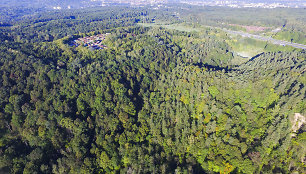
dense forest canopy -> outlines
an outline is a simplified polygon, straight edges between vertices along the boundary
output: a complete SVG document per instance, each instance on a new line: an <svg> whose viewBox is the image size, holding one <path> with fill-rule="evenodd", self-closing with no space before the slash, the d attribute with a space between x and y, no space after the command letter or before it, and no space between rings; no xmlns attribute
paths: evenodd
<svg viewBox="0 0 306 174"><path fill-rule="evenodd" d="M301 49L286 47L230 35L219 27L240 29L226 24L253 25L277 28L282 26L294 34L305 34L305 9L260 9L259 18L251 18L256 12L248 9L238 9L210 7L174 6L167 8L154 9L150 7L138 8L126 7L107 7L44 12L31 8L20 11L13 8L1 9L0 43L0 173L163 173L305 173L306 135L305 131L306 101L306 51ZM103 42L108 48L90 51L84 44L77 47L68 45L73 40L110 32ZM260 53L250 58L239 57L238 49L250 49L262 46ZM292 40L291 34L285 36ZM281 34L274 36L283 38Z"/></svg>

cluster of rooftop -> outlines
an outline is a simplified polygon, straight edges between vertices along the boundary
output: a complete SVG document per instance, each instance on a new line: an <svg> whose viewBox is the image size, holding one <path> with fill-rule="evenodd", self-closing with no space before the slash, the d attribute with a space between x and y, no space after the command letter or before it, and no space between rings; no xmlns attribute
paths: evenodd
<svg viewBox="0 0 306 174"><path fill-rule="evenodd" d="M108 47L104 45L103 42L105 39L110 33L105 33L107 34L100 34L93 36L86 37L82 38L78 38L77 40L73 40L70 45L70 46L74 46L77 47L81 45L87 47L92 50L105 49Z"/></svg>

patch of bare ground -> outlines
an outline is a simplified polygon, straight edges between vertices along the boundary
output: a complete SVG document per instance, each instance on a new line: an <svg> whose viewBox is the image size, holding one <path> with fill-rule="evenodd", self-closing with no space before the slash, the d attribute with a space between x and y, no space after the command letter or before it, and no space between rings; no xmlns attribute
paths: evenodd
<svg viewBox="0 0 306 174"><path fill-rule="evenodd" d="M304 125L302 124L306 124L306 117L302 115L299 113L295 113L295 114L291 122L292 124L292 129L291 127L293 134L294 132L293 136L295 136L294 134Z"/></svg>

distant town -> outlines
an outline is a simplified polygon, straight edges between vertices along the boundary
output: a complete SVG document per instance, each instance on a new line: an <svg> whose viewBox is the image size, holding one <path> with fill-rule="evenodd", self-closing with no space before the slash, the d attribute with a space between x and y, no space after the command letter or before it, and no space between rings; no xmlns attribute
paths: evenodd
<svg viewBox="0 0 306 174"><path fill-rule="evenodd" d="M173 3L180 3L192 5L205 6L225 6L235 8L305 8L306 6L306 1L304 0L91 0L95 2L100 2L102 6L105 6L117 4L124 4L134 6L153 5L157 5Z"/></svg>
<svg viewBox="0 0 306 174"><path fill-rule="evenodd" d="M270 0L272 1L264 0L243 0L245 1L239 0L182 0L181 3L190 4L188 5L207 6L223 6L235 8L305 8L306 6L306 1L302 0Z"/></svg>
<svg viewBox="0 0 306 174"><path fill-rule="evenodd" d="M167 7L164 5L176 3L181 4L185 4L199 6L220 6L236 8L306 8L306 0L92 0L90 1L83 1L81 8L88 7L88 6L92 7L101 6L124 5L132 6L137 7L150 6ZM64 9L68 9L75 8L75 3L74 5L62 6L53 6L52 8L56 10Z"/></svg>
<svg viewBox="0 0 306 174"><path fill-rule="evenodd" d="M74 9L90 7L107 6L120 6L124 5L136 7L151 6L164 6L174 4L185 4L199 6L222 6L236 8L306 8L306 0L64 0L66 1L60 0L54 0L50 1L46 0L34 0L30 1L24 0L0 0L0 7L20 6L25 7L35 7L51 9L57 10L70 9Z"/></svg>
<svg viewBox="0 0 306 174"><path fill-rule="evenodd" d="M248 7L259 8L301 8L306 7L306 1L304 0L92 0L90 1L96 2L100 2L102 6L104 6L112 4L128 4L133 6L152 5L162 4L173 3L180 3L193 5L206 6L226 6L236 8Z"/></svg>
<svg viewBox="0 0 306 174"><path fill-rule="evenodd" d="M91 50L107 49L107 47L103 42L110 33L105 33L107 34L99 34L94 36L90 36L82 38L78 38L78 39L74 40L70 43L70 47L71 46L77 47L81 45L85 47L87 47Z"/></svg>

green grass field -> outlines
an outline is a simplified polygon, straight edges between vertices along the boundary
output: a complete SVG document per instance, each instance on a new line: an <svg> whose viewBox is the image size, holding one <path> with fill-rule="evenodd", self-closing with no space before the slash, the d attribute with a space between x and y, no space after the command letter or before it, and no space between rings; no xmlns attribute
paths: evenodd
<svg viewBox="0 0 306 174"><path fill-rule="evenodd" d="M138 25L146 27L161 27L166 29L182 31L187 32L199 32L203 29L199 27L194 27L182 24L174 24L158 23L138 23Z"/></svg>
<svg viewBox="0 0 306 174"><path fill-rule="evenodd" d="M251 58L265 51L266 42L260 41L254 39L246 38L242 38L238 36L234 37L230 40L225 41L230 45L235 53L239 56L247 58Z"/></svg>

